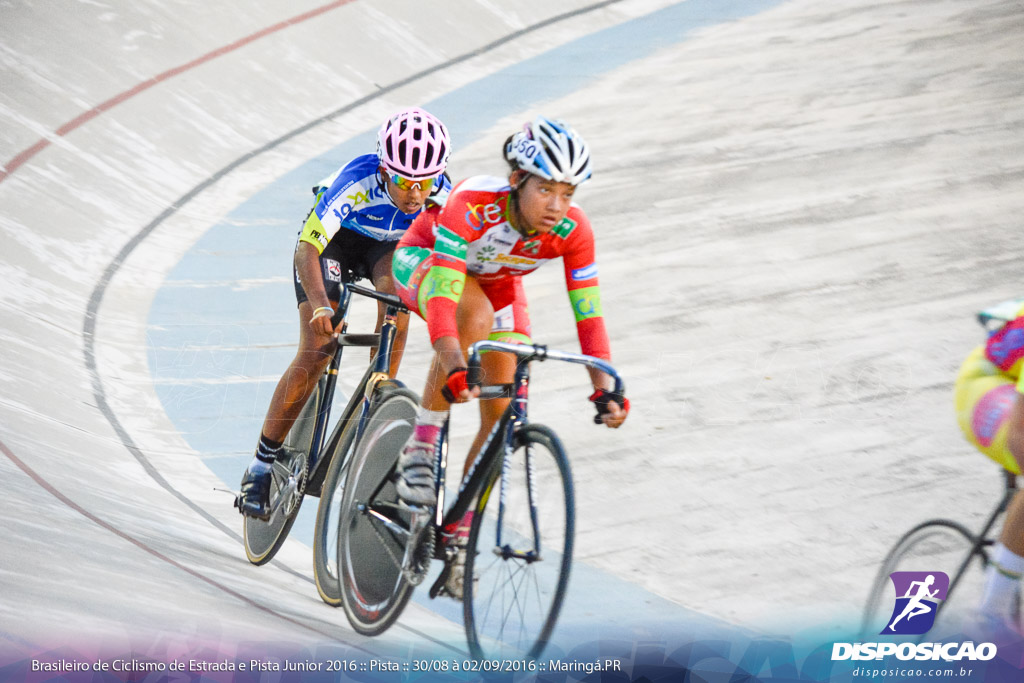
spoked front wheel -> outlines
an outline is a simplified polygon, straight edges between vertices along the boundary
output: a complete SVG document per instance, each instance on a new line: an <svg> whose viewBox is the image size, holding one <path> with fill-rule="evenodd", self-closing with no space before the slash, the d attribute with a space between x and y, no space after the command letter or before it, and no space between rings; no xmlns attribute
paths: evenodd
<svg viewBox="0 0 1024 683"><path fill-rule="evenodd" d="M396 469L399 453L411 433L418 407L417 397L409 390L399 389L389 393L373 406L352 457L345 483L338 529L337 562L342 602L349 622L356 631L365 635L376 635L384 631L397 619L411 596L412 586L404 579L401 566L409 528L409 514L399 506L396 488Z"/></svg>
<svg viewBox="0 0 1024 683"><path fill-rule="evenodd" d="M274 557L286 539L300 508L308 475L308 457L312 441L316 415L323 389L322 379L306 403L284 442L286 447L297 455L289 461L278 461L274 465L270 497L270 508L275 511L271 518L265 521L249 516L244 516L243 537L246 554L250 562L256 565L266 564Z"/></svg>
<svg viewBox="0 0 1024 683"><path fill-rule="evenodd" d="M464 622L471 653L478 659L537 658L547 644L559 615L568 585L574 534L574 495L568 460L560 441L549 428L531 424L517 433L517 447L497 469L477 501L469 539L464 582Z"/></svg>
<svg viewBox="0 0 1024 683"><path fill-rule="evenodd" d="M863 636L878 636L893 617L894 604L897 597L890 574L899 571L928 572L943 572L949 577L950 587L946 600L939 603L934 625L928 630L928 638L933 639L960 632L972 616L979 603L984 581L984 572L987 562L984 546L978 544L977 537L959 523L948 520L931 520L914 527L897 542L883 561L869 594L863 618L861 630Z"/></svg>

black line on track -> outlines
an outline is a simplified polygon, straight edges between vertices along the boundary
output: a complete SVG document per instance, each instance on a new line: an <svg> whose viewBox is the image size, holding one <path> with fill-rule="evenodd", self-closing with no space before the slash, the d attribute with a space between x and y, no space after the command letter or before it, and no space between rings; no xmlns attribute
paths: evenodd
<svg viewBox="0 0 1024 683"><path fill-rule="evenodd" d="M126 541L158 559L219 590L261 611L297 626L372 655L377 654L360 646L340 639L327 632L280 613L217 581L206 576L200 572L186 566L151 547L82 507L69 498L14 454L1 440L0 451L37 484L68 507L104 529Z"/></svg>

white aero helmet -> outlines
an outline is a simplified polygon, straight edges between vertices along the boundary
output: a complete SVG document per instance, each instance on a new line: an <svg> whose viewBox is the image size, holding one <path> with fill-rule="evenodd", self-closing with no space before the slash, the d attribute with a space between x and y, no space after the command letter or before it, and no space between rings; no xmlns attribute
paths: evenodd
<svg viewBox="0 0 1024 683"><path fill-rule="evenodd" d="M568 183L577 186L591 177L590 153L586 143L576 131L562 121L538 117L508 139L505 148L505 157L514 170L521 169L549 180Z"/></svg>
<svg viewBox="0 0 1024 683"><path fill-rule="evenodd" d="M377 155L381 164L388 172L414 180L438 176L445 170L451 147L447 130L441 121L424 110L410 107L395 114L380 127L377 138Z"/></svg>

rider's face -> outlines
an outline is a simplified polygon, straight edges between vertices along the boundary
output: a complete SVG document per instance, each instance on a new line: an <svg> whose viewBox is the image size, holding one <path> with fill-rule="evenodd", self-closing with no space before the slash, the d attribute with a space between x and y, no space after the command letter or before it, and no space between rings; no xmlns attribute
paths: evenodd
<svg viewBox="0 0 1024 683"><path fill-rule="evenodd" d="M381 170L385 177L387 190L398 209L406 214L413 214L422 209L432 186L424 188L427 183L415 183L408 189L401 188L391 179L389 174L382 168Z"/></svg>
<svg viewBox="0 0 1024 683"><path fill-rule="evenodd" d="M523 227L529 232L548 233L567 215L576 188L568 183L551 181L518 170L509 178L513 186L518 185L518 201L519 217L527 224Z"/></svg>

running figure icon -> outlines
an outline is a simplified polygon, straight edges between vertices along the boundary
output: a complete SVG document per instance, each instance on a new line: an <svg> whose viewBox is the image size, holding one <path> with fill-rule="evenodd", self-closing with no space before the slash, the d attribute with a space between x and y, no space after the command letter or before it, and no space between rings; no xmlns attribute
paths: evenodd
<svg viewBox="0 0 1024 683"><path fill-rule="evenodd" d="M896 598L894 608L889 622L882 634L920 635L926 632L933 626L939 605L946 597L949 584L948 576L944 572L933 571L929 572L893 572L890 577L894 584Z"/></svg>
<svg viewBox="0 0 1024 683"><path fill-rule="evenodd" d="M924 581L917 581L911 582L908 592L902 597L910 599L903 611L889 624L888 629L894 632L896 623L906 615L908 621L914 617L934 611L932 605L924 602L923 598L934 598L939 593L938 588L933 591L927 589L935 583L935 576L930 573ZM914 595L911 594L917 586L917 593Z"/></svg>

